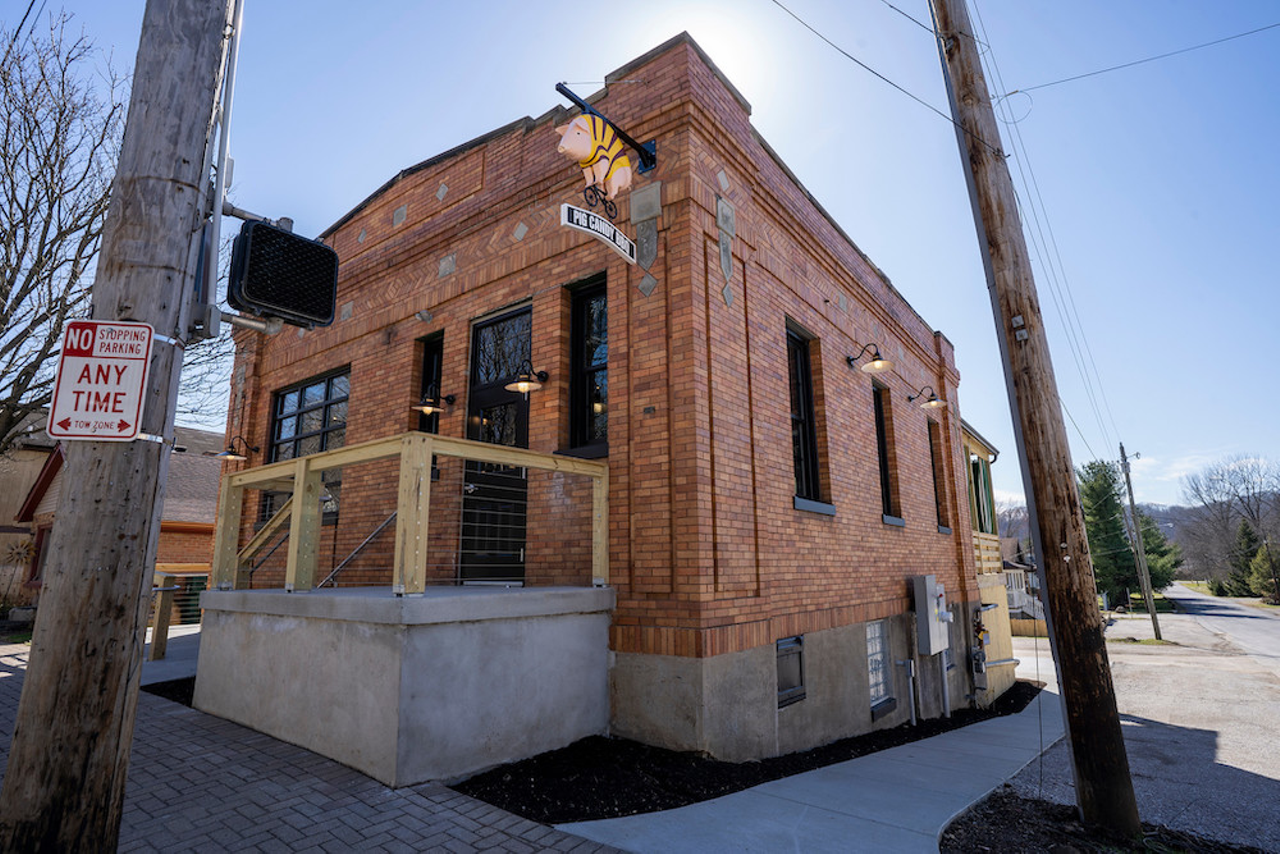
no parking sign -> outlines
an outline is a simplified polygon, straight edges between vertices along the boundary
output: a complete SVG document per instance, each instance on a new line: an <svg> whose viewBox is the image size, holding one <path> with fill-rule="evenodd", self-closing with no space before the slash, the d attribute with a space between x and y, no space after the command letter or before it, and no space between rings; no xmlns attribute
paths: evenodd
<svg viewBox="0 0 1280 854"><path fill-rule="evenodd" d="M65 327L55 387L46 429L50 438L110 441L131 441L138 436L144 398L143 393L149 368L153 330L149 324L136 322L75 320Z"/></svg>

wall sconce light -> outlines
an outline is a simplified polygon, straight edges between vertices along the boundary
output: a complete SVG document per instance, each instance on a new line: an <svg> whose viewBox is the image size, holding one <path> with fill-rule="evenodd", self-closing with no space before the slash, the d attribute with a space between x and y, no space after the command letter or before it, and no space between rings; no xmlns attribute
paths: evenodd
<svg viewBox="0 0 1280 854"><path fill-rule="evenodd" d="M524 394L541 389L542 385L549 377L547 371L535 371L530 360L526 359L520 364L515 378L504 386L505 390Z"/></svg>
<svg viewBox="0 0 1280 854"><path fill-rule="evenodd" d="M445 404L452 406L456 401L456 397L452 395L445 395L442 400L437 383L430 383L424 392L419 403L410 408L425 415L429 415L442 412Z"/></svg>
<svg viewBox="0 0 1280 854"><path fill-rule="evenodd" d="M928 396L925 401L918 405L922 408L934 410L947 407L947 402L939 398L930 385L926 385L915 393L907 397L908 402L913 401L923 396L926 388L929 392Z"/></svg>
<svg viewBox="0 0 1280 854"><path fill-rule="evenodd" d="M857 356L846 356L849 367L855 367L858 360L867 354L867 350L871 350L871 360L860 367L861 371L868 373L881 373L892 370L894 366L892 362L882 357L877 344L869 343L861 349Z"/></svg>
<svg viewBox="0 0 1280 854"><path fill-rule="evenodd" d="M247 459L247 455L237 452L235 448L237 441L247 451L251 453L257 453L260 449L259 447L251 446L241 436L237 435L231 439L226 449L220 453L214 454L214 457L229 461L243 461Z"/></svg>

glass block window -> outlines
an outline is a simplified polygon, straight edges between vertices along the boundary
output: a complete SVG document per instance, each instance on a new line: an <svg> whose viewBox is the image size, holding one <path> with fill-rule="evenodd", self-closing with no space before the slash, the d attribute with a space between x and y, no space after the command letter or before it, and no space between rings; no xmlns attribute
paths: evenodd
<svg viewBox="0 0 1280 854"><path fill-rule="evenodd" d="M884 620L866 623L867 664L870 689L870 703L874 707L892 698L889 688L888 647Z"/></svg>

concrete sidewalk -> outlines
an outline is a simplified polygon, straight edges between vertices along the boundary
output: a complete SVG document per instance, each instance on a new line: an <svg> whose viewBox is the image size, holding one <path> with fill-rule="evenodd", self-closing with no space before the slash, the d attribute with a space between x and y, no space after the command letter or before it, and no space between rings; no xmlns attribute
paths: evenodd
<svg viewBox="0 0 1280 854"><path fill-rule="evenodd" d="M937 836L953 818L1023 769L1063 735L1063 719L1047 640L1015 639L1015 655L1020 658L1019 677L1042 679L1049 687L1021 714L995 719L885 751L772 782L717 799L669 811L606 820L558 825L558 829L633 852L716 851L754 852L799 851L937 852Z"/></svg>
<svg viewBox="0 0 1280 854"><path fill-rule="evenodd" d="M170 628L165 657L157 661L148 660L151 651L152 627L147 629L147 642L143 655L144 662L141 677L141 685L147 685L195 676L199 651L200 625L176 625Z"/></svg>
<svg viewBox="0 0 1280 854"><path fill-rule="evenodd" d="M1047 682L1048 689L1020 715L996 719L879 753L769 783L725 797L679 809L624 818L560 825L554 838L520 837L540 849L563 846L566 840L586 840L635 852L662 851L919 851L936 852L938 834L956 816L1023 769L1063 735L1062 714L1048 642L1043 640L1015 639L1019 677ZM199 634L171 634L166 661L144 663L143 682L147 684L194 674ZM295 748L184 708L217 729L232 727L284 752L306 754L314 764L334 765ZM396 791L382 789L389 797L424 792L468 801L445 788L431 785ZM151 838L146 825L134 826L127 813L125 828L147 838L139 850L171 847L172 839L161 845ZM344 808L353 808L359 801L349 797L345 804L330 803L325 811L341 821ZM464 817L472 821L503 812L483 804ZM359 788L383 788L342 766L333 767L363 782ZM285 827L285 839L293 849L302 841ZM540 826L516 818L526 835ZM131 772L130 807L135 793L135 771ZM135 762L144 747L135 747Z"/></svg>

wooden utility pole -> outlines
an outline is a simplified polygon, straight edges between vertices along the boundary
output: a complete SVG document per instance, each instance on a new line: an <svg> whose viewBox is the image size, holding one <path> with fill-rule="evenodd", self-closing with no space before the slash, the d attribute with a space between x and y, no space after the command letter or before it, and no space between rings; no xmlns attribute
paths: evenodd
<svg viewBox="0 0 1280 854"><path fill-rule="evenodd" d="M1132 530L1131 535L1133 539L1138 572L1146 606L1151 619L1156 640L1162 640L1154 599L1141 528L1141 523L1138 514L1131 481L1130 467L1123 443L1119 443L1119 447L1121 455L1122 469L1125 479L1132 522Z"/></svg>
<svg viewBox="0 0 1280 854"><path fill-rule="evenodd" d="M1133 837L1141 830L1107 657L1082 510L1040 309L1015 197L972 29L962 0L931 0L934 24L980 240L1004 364L1033 535L1045 582L1050 633L1058 667L1072 752L1077 798L1083 820Z"/></svg>
<svg viewBox="0 0 1280 854"><path fill-rule="evenodd" d="M202 174L229 18L226 0L150 0L145 11L127 121L93 288L93 319L145 321L156 329L141 425L144 438L126 443L75 441L67 443L63 485L49 550L32 646L0 800L0 851L115 851L118 836L137 703L147 603L172 436L172 425L198 247L196 237L206 214L208 175Z"/></svg>

